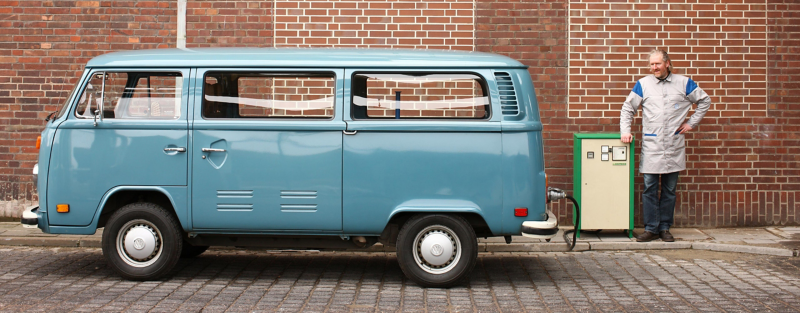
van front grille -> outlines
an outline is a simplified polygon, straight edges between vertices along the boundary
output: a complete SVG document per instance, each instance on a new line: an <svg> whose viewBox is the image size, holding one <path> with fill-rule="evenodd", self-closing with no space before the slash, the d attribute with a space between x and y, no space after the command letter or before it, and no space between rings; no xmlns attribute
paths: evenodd
<svg viewBox="0 0 800 313"><path fill-rule="evenodd" d="M502 115L507 116L519 116L519 107L513 81L509 74L504 72L495 72L495 78L499 91L501 110Z"/></svg>

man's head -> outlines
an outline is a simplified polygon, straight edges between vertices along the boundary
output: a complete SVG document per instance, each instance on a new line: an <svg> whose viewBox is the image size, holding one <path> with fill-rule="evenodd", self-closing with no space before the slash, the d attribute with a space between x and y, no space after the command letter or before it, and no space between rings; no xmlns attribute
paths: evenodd
<svg viewBox="0 0 800 313"><path fill-rule="evenodd" d="M650 70L653 75L657 78L662 79L666 78L671 70L671 64L670 59L666 51L659 49L657 49L650 52L649 57Z"/></svg>

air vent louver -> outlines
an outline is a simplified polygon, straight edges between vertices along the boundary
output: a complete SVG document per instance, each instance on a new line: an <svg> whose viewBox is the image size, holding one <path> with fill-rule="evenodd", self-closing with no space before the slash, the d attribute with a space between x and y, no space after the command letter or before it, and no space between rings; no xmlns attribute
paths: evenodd
<svg viewBox="0 0 800 313"><path fill-rule="evenodd" d="M509 116L519 116L519 107L513 81L508 73L500 72L496 72L495 77L499 91L501 110L502 115Z"/></svg>

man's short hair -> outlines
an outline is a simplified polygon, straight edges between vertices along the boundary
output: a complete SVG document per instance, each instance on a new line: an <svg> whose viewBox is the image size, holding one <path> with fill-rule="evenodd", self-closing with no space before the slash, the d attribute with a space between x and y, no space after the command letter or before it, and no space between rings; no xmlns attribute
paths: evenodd
<svg viewBox="0 0 800 313"><path fill-rule="evenodd" d="M671 73L673 70L673 68L670 57L666 51L661 49L653 49L649 54L649 56L657 55L661 56L663 61L666 62L666 61L670 61L670 65L669 65L668 69Z"/></svg>

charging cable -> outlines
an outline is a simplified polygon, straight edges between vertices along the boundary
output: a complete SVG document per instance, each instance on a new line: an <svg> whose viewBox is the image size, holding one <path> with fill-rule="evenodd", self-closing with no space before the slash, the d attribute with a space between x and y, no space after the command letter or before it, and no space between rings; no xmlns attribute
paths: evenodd
<svg viewBox="0 0 800 313"><path fill-rule="evenodd" d="M580 214L580 208L576 200L572 197L566 194L563 190L556 188L552 187L548 187L547 194L547 198L549 201L553 201L562 199L566 198L572 201L575 207L576 214L575 223L573 230L569 230L564 232L564 237L565 241L569 247L568 251L572 251L575 247L577 236L577 232L576 230L581 219ZM573 237L570 244L569 233L573 233Z"/></svg>

